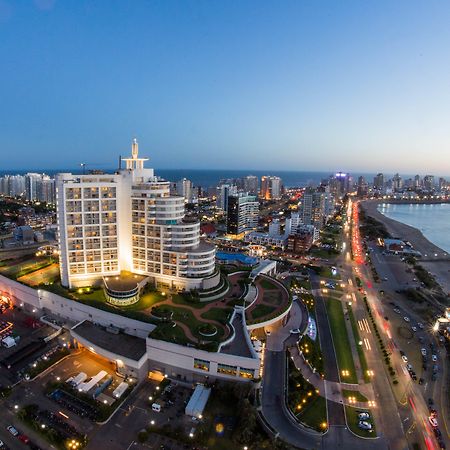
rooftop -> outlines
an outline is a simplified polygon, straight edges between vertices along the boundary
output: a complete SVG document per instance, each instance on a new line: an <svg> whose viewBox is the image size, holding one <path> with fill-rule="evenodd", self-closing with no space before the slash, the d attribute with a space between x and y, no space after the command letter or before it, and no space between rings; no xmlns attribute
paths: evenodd
<svg viewBox="0 0 450 450"><path fill-rule="evenodd" d="M119 276L114 276L104 277L104 281L108 289L115 291L128 291L134 289L136 285L146 278L145 276L134 274L130 272L122 271Z"/></svg>
<svg viewBox="0 0 450 450"><path fill-rule="evenodd" d="M112 332L108 332L105 327L95 325L91 322L85 320L73 328L74 332L83 338L96 345L106 350L120 355L133 360L138 361L146 354L146 340L141 338L122 333L115 334Z"/></svg>
<svg viewBox="0 0 450 450"><path fill-rule="evenodd" d="M252 358L253 355L249 347L248 341L244 333L247 333L246 328L244 331L244 324L242 319L242 315L237 313L234 317L232 324L235 333L234 338L231 342L223 346L220 351L222 353L244 357Z"/></svg>

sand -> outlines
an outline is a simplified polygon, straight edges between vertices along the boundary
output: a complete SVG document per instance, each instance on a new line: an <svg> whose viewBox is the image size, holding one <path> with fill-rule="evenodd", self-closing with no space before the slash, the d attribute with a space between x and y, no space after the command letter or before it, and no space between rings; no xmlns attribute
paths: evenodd
<svg viewBox="0 0 450 450"><path fill-rule="evenodd" d="M436 280L441 286L445 292L450 293L450 257L448 253L428 240L420 230L389 218L384 215L377 210L377 205L383 201L377 200L369 200L361 203L361 204L367 215L384 224L387 230L392 237L401 239L412 244L415 250L419 251L423 255L420 260L420 264L435 276Z"/></svg>

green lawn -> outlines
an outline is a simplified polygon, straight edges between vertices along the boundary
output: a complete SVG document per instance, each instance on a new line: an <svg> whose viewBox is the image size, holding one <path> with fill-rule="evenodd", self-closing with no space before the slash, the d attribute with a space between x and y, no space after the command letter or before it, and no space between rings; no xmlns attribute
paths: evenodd
<svg viewBox="0 0 450 450"><path fill-rule="evenodd" d="M148 309L156 304L164 301L167 298L158 291L152 291L142 294L138 302L132 305L123 308L129 311L136 311Z"/></svg>
<svg viewBox="0 0 450 450"><path fill-rule="evenodd" d="M345 412L348 425L352 432L362 437L369 438L375 438L377 437L374 420L369 419L368 422L372 424L373 429L371 431L363 430L358 427L359 418L358 417L358 413L363 412L368 412L370 415L370 410L363 410L359 408L354 408L349 406L345 406Z"/></svg>
<svg viewBox="0 0 450 450"><path fill-rule="evenodd" d="M215 336L206 338L198 333L198 329L205 323L196 319L191 310L184 308L171 306L169 305L164 305L164 308L173 312L172 319L186 324L194 335L201 340L214 341L220 341L224 334L223 328L217 325L217 333Z"/></svg>
<svg viewBox="0 0 450 450"><path fill-rule="evenodd" d="M368 400L363 394L358 391L347 390L343 389L342 392L343 397L347 399L351 397L355 397L356 402L360 402L364 403L369 401Z"/></svg>
<svg viewBox="0 0 450 450"><path fill-rule="evenodd" d="M99 288L79 288L78 290L72 293L73 297L74 297L82 301L85 300L89 300L102 302L106 302L106 300L103 289Z"/></svg>
<svg viewBox="0 0 450 450"><path fill-rule="evenodd" d="M348 314L350 319L352 329L357 349L363 375L364 381L367 383L371 381L370 377L368 374L368 366L364 351L362 345L358 345L361 339L356 321L351 306L347 305Z"/></svg>
<svg viewBox="0 0 450 450"><path fill-rule="evenodd" d="M283 301L283 297L281 292L278 290L275 290L271 291L264 291L263 297L264 301L265 302L275 306L277 306L281 305Z"/></svg>
<svg viewBox="0 0 450 450"><path fill-rule="evenodd" d="M211 308L210 310L206 312L201 314L201 317L206 318L204 319L214 320L224 324L226 324L228 318L232 312L233 308Z"/></svg>
<svg viewBox="0 0 450 450"><path fill-rule="evenodd" d="M341 278L339 274L339 272L335 275L333 275L330 268L326 266L323 266L320 271L319 275L325 278L328 278L336 280L340 280Z"/></svg>
<svg viewBox="0 0 450 450"><path fill-rule="evenodd" d="M251 315L253 319L258 319L262 317L267 316L273 313L277 308L270 306L262 304L259 305L258 305L251 311Z"/></svg>
<svg viewBox="0 0 450 450"><path fill-rule="evenodd" d="M358 383L351 349L346 327L343 309L340 301L332 299L326 299L326 305L335 349L342 382L354 383ZM343 375L343 370L348 371L348 375Z"/></svg>
<svg viewBox="0 0 450 450"><path fill-rule="evenodd" d="M264 279L259 283L264 289L271 290L277 290L278 288L278 286L274 283L269 280L265 279Z"/></svg>
<svg viewBox="0 0 450 450"><path fill-rule="evenodd" d="M306 361L320 374L324 375L324 365L323 356L321 351L319 342L317 337L316 341L313 341L309 336L305 334L301 339L299 343L299 347L301 351L302 351Z"/></svg>
<svg viewBox="0 0 450 450"><path fill-rule="evenodd" d="M336 252L332 250L313 248L310 252L311 255L318 258L326 259L331 260L331 259L335 259L339 253Z"/></svg>
<svg viewBox="0 0 450 450"><path fill-rule="evenodd" d="M206 303L201 302L199 298L198 297L194 297L188 294L172 294L172 302L178 305L187 306L199 309L205 308L204 307Z"/></svg>
<svg viewBox="0 0 450 450"><path fill-rule="evenodd" d="M162 340L179 344L184 345L188 343L195 344L188 339L185 334L183 330L172 322L168 323L161 323L150 333L149 337L152 338Z"/></svg>
<svg viewBox="0 0 450 450"><path fill-rule="evenodd" d="M297 280L296 283L298 286L303 288L307 290L310 290L311 288L311 284L309 280L301 279L302 280Z"/></svg>
<svg viewBox="0 0 450 450"><path fill-rule="evenodd" d="M298 419L306 425L310 426L318 431L326 431L323 424L327 422L326 403L325 399L319 396L313 385L306 380L295 366L291 359L288 357L288 389L287 402L288 406L292 412Z"/></svg>
<svg viewBox="0 0 450 450"><path fill-rule="evenodd" d="M304 412L299 415L298 418L301 422L310 427L316 430L321 432L325 431L328 426L327 423L327 418L326 399L318 395L311 403Z"/></svg>
<svg viewBox="0 0 450 450"><path fill-rule="evenodd" d="M10 261L0 267L0 273L10 278L16 279L40 269L41 269L53 263L53 258L49 257L40 257L32 256L28 258L25 257Z"/></svg>

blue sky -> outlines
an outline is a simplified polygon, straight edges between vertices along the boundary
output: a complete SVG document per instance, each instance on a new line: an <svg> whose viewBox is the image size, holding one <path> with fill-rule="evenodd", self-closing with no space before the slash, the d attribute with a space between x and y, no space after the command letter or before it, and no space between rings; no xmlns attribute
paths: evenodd
<svg viewBox="0 0 450 450"><path fill-rule="evenodd" d="M2 169L75 167L80 161L114 167L119 154L128 155L132 137L137 136L142 151L156 168L212 168L374 171L450 174L450 2L434 1L230 1L170 1L0 0L0 148Z"/></svg>

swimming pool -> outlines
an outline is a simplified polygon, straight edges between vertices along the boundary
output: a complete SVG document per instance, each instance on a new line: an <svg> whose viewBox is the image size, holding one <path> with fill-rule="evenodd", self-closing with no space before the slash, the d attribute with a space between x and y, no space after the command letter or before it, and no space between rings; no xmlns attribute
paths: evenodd
<svg viewBox="0 0 450 450"><path fill-rule="evenodd" d="M257 258L249 256L245 254L241 253L237 253L217 252L216 254L216 258L217 260L229 263L236 262L245 265L252 265L257 264L258 260Z"/></svg>

